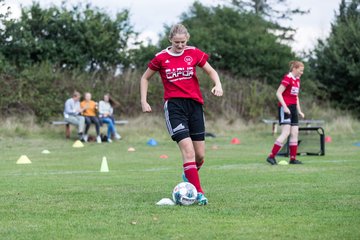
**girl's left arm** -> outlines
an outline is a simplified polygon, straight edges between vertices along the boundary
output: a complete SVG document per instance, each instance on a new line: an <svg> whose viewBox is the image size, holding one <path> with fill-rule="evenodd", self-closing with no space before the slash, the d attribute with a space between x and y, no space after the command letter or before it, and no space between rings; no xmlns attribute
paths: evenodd
<svg viewBox="0 0 360 240"><path fill-rule="evenodd" d="M297 97L297 110L299 114L303 119L305 116L303 112L301 110L300 104L299 97Z"/></svg>
<svg viewBox="0 0 360 240"><path fill-rule="evenodd" d="M221 96L223 95L223 91L221 82L218 74L214 68L207 62L206 62L204 66L201 68L204 70L214 83L216 85L212 88L211 92L216 96Z"/></svg>

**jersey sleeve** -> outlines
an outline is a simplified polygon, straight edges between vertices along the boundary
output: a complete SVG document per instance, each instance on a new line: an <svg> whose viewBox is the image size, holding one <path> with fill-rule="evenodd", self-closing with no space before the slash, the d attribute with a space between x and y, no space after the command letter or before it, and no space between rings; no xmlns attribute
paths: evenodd
<svg viewBox="0 0 360 240"><path fill-rule="evenodd" d="M161 67L161 62L159 58L160 57L155 56L148 64L148 66L151 70L155 71L159 71Z"/></svg>
<svg viewBox="0 0 360 240"><path fill-rule="evenodd" d="M208 54L207 54L204 52L196 48L196 54L198 58L198 63L196 64L200 67L203 67L207 61L209 57Z"/></svg>
<svg viewBox="0 0 360 240"><path fill-rule="evenodd" d="M290 81L288 77L286 76L284 76L281 82L281 86L282 85L286 87L290 84Z"/></svg>

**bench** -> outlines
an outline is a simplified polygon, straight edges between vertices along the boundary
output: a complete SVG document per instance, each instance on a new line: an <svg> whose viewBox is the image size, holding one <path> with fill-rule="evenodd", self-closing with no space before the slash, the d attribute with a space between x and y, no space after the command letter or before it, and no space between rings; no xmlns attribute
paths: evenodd
<svg viewBox="0 0 360 240"><path fill-rule="evenodd" d="M323 120L299 120L299 125L306 125L306 127L310 127L315 124L315 125L320 126L318 125L322 125L326 122ZM278 120L268 119L263 119L262 121L266 124L272 124L272 133L273 135L278 132L277 131L277 130L279 122Z"/></svg>
<svg viewBox="0 0 360 240"><path fill-rule="evenodd" d="M50 124L55 125L64 125L65 127L65 136L68 140L70 137L70 132L71 134L70 127L71 124L65 121L53 121L51 122L50 123ZM124 125L128 123L128 120L115 120L115 124L118 125Z"/></svg>

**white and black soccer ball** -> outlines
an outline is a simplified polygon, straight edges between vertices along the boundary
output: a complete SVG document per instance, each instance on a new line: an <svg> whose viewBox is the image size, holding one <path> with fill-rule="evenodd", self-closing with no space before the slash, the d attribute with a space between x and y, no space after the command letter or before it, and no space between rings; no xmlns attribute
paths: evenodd
<svg viewBox="0 0 360 240"><path fill-rule="evenodd" d="M188 182L182 182L175 186L175 187L173 190L172 197L173 195L173 200L176 204L181 205L187 206L192 204L195 203L197 196L197 191L194 185Z"/></svg>

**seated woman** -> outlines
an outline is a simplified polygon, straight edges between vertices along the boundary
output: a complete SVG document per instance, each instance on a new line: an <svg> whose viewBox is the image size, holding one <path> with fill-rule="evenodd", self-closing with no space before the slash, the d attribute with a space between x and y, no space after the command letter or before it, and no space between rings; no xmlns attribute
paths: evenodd
<svg viewBox="0 0 360 240"><path fill-rule="evenodd" d="M99 109L98 109L100 120L101 118L102 123L106 123L108 126L107 136L108 142L112 142L111 138L113 134L115 138L119 140L121 138L120 134L118 134L115 127L115 123L113 115L113 106L114 104L109 94L105 94L103 99L99 103Z"/></svg>
<svg viewBox="0 0 360 240"><path fill-rule="evenodd" d="M88 131L90 127L91 123L94 123L95 125L97 137L96 139L98 143L101 143L100 131L100 127L101 123L98 117L97 116L97 104L95 101L91 100L91 94L87 91L84 96L85 99L80 103L80 107L84 110L82 114L85 118L85 130L84 141L88 141Z"/></svg>

